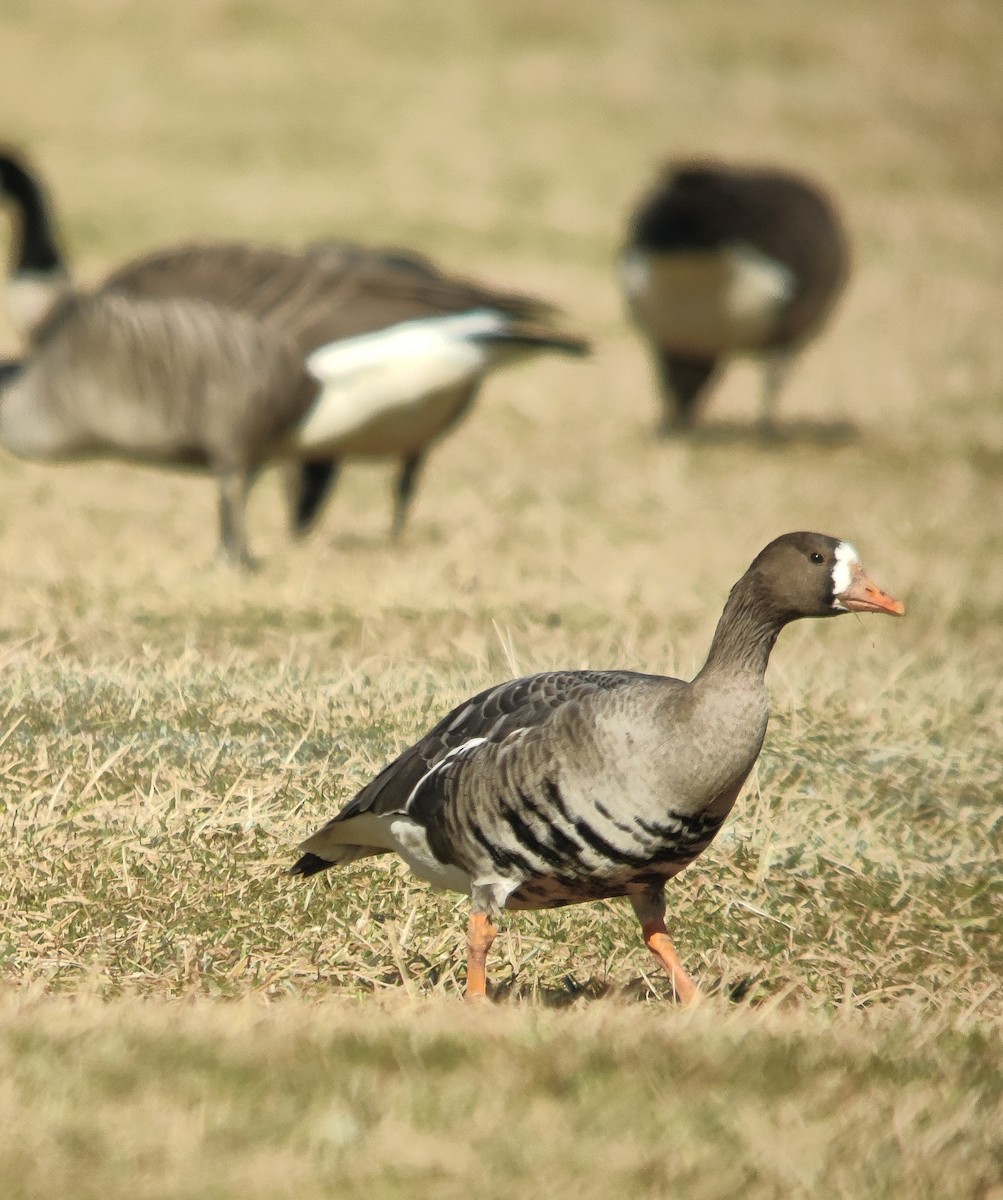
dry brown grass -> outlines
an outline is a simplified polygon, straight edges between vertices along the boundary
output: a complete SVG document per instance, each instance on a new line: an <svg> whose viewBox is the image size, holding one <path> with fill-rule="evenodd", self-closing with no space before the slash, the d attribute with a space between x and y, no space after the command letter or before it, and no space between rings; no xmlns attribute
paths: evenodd
<svg viewBox="0 0 1003 1200"><path fill-rule="evenodd" d="M570 1018L536 1008L463 1012L448 1004L319 1004L180 1006L117 1004L112 1023L105 1005L21 1001L5 1006L0 1025L0 1168L9 1200L75 1195L84 1200L211 1197L427 1197L442 1200L478 1195L493 1200L536 1188L555 1198L662 1197L889 1198L997 1197L1002 1059L999 1041L972 1025L937 1030L915 1009L883 1022L843 1016L825 1023L768 1012L677 1014L672 1020L613 1004L593 1005Z"/></svg>
<svg viewBox="0 0 1003 1200"><path fill-rule="evenodd" d="M0 461L2 974L12 992L0 1031L0 1177L8 1197L360 1194L507 1195L546 1177L553 1195L993 1197L1003 1171L999 1077L1003 695L1003 351L1000 340L1000 8L993 0L818 6L625 3L396 4L75 2L6 6L0 81L10 134L35 153L54 189L75 261L89 278L143 248L198 234L290 240L336 235L414 245L459 270L553 296L597 339L592 364L540 363L493 381L468 423L433 456L405 548L387 547L388 473L352 469L312 542L288 544L273 479L254 494L250 529L265 570L246 580L211 565L213 490L208 482L115 466L47 468ZM908 620L818 623L785 633L769 673L776 714L756 778L723 836L670 890L682 956L715 995L706 1015L675 1015L620 903L513 918L498 942L493 971L504 1005L461 1015L463 901L430 894L389 861L300 882L282 875L298 841L454 701L494 679L553 666L620 665L687 674L699 666L727 589L766 539L801 526L851 537L878 579L910 603ZM856 247L855 279L835 322L792 379L783 408L802 435L768 447L733 434L757 408L752 368L733 369L708 412L709 436L689 446L655 443L649 367L623 318L611 271L626 209L666 153L698 150L796 164L828 181L843 203ZM860 430L845 444L815 435L840 420ZM724 993L748 988L730 1016Z"/></svg>

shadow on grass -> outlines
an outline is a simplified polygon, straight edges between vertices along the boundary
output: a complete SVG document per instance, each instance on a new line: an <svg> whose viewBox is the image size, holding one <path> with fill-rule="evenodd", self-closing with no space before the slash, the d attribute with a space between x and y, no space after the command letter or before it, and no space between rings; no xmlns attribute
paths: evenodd
<svg viewBox="0 0 1003 1200"><path fill-rule="evenodd" d="M448 536L446 528L434 522L423 522L419 520L408 525L400 537L395 539L389 528L362 532L342 529L328 533L308 533L301 539L304 544L312 537L316 537L322 551L338 554L369 553L383 553L403 559L416 547L447 544Z"/></svg>
<svg viewBox="0 0 1003 1200"><path fill-rule="evenodd" d="M966 456L970 464L979 474L997 479L1003 476L1003 450L979 443L975 443L969 446Z"/></svg>
<svg viewBox="0 0 1003 1200"><path fill-rule="evenodd" d="M796 419L771 427L754 424L730 421L698 426L681 435L692 445L726 446L740 444L769 450L795 446L841 447L860 440L861 430L855 423L843 420L823 421L808 419ZM681 436L668 433L667 437Z"/></svg>
<svg viewBox="0 0 1003 1200"><path fill-rule="evenodd" d="M590 978L581 982L567 975L560 986L525 988L517 978L489 986L489 996L492 1002L501 1004L517 1000L529 1001L548 1009L567 1009L582 1000L591 1001L607 1000L622 1003L641 1003L660 999L669 1007L676 1007L667 983L657 998L653 997L651 986L647 980L640 977L623 984ZM734 1003L744 1003L750 998L758 978L750 976L725 983L723 990L728 1000ZM702 989L706 996L716 995L722 989L717 986L710 986Z"/></svg>

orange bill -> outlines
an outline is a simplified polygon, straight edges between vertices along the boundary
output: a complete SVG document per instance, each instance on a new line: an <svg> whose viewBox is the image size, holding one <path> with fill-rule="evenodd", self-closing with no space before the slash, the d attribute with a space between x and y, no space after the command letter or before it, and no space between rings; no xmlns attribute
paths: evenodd
<svg viewBox="0 0 1003 1200"><path fill-rule="evenodd" d="M882 590L862 572L857 572L849 586L835 597L847 608L852 611L889 613L895 615L904 615L905 607L903 603Z"/></svg>

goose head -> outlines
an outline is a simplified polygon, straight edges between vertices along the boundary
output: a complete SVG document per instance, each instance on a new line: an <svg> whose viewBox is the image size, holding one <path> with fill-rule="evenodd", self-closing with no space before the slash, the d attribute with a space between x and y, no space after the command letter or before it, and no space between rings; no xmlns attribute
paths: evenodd
<svg viewBox="0 0 1003 1200"><path fill-rule="evenodd" d="M786 621L806 617L834 616L849 612L870 612L903 615L906 609L901 602L884 591L869 578L853 545L846 540L813 532L793 532L781 536L765 547L755 559L743 579L775 608L777 616Z"/></svg>

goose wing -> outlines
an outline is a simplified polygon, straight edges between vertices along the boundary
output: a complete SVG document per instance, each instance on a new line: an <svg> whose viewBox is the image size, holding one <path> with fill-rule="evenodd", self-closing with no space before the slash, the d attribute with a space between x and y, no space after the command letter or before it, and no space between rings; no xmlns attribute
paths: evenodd
<svg viewBox="0 0 1003 1200"><path fill-rule="evenodd" d="M349 245L315 246L303 251L229 243L184 246L156 253L123 266L106 280L103 288L136 296L155 297L192 296L252 314L293 338L304 353L327 343L415 319L490 308L506 314L532 331L539 328L553 336L554 307L532 296L490 288L468 280L447 276L421 257L402 250L361 248Z"/></svg>
<svg viewBox="0 0 1003 1200"><path fill-rule="evenodd" d="M531 739L531 735L549 724L558 714L622 687L656 677L625 671L569 671L545 673L513 680L484 691L454 708L427 734L386 767L329 822L302 845L303 857L292 869L299 873L311 873L349 857L335 849L350 843L349 830L337 828L364 816L379 818L414 810L428 817L444 802L457 776L474 755L504 745L506 757L517 757L516 747Z"/></svg>

